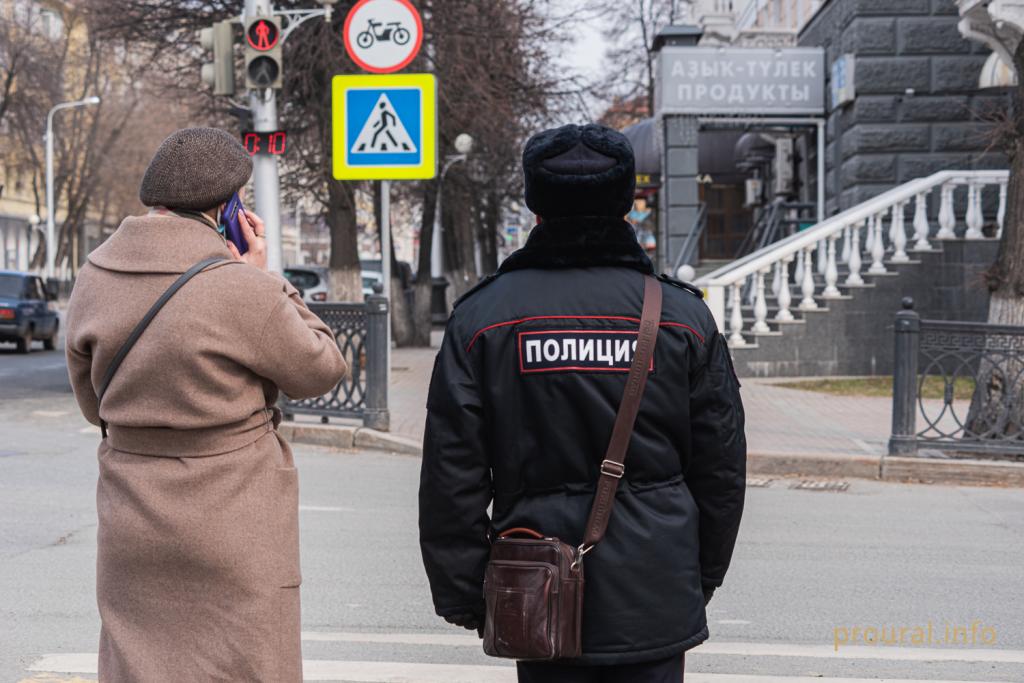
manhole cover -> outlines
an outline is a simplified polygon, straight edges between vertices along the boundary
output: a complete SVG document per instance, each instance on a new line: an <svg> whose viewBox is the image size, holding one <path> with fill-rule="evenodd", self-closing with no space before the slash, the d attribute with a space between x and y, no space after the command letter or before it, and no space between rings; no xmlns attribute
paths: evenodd
<svg viewBox="0 0 1024 683"><path fill-rule="evenodd" d="M746 481L747 487L764 488L768 488L774 479L763 477L748 477Z"/></svg>
<svg viewBox="0 0 1024 683"><path fill-rule="evenodd" d="M845 492L849 487L849 482L838 480L803 480L789 487L793 489L833 492Z"/></svg>

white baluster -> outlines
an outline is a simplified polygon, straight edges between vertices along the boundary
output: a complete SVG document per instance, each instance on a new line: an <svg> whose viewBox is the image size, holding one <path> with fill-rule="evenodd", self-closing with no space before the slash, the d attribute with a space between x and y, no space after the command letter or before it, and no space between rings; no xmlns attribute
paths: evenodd
<svg viewBox="0 0 1024 683"><path fill-rule="evenodd" d="M751 330L756 333L765 333L771 331L766 322L767 318L767 303L765 295L765 277L769 270L767 267L756 273L755 280L755 284L756 296L754 306L754 311L755 321Z"/></svg>
<svg viewBox="0 0 1024 683"><path fill-rule="evenodd" d="M798 251L796 258L796 263L794 271L794 284L798 287L802 284L803 280L804 266L804 255L803 251Z"/></svg>
<svg viewBox="0 0 1024 683"><path fill-rule="evenodd" d="M940 207L938 218L940 228L936 236L937 239L956 239L955 231L956 219L953 206L954 191L955 187L952 183L948 182L942 185L940 193Z"/></svg>
<svg viewBox="0 0 1024 683"><path fill-rule="evenodd" d="M893 206L892 213L892 240L894 252L891 260L896 263L906 262L910 260L906 252L907 236L906 237L904 210L905 202L898 202Z"/></svg>
<svg viewBox="0 0 1024 683"><path fill-rule="evenodd" d="M875 218L873 214L867 218L867 227L864 242L864 252L867 254L871 254L873 250L873 245L875 230Z"/></svg>
<svg viewBox="0 0 1024 683"><path fill-rule="evenodd" d="M975 181L971 181L968 186L968 206L965 218L967 229L964 235L965 239L983 239L984 236L981 230L983 223L983 218L981 206L981 184Z"/></svg>
<svg viewBox="0 0 1024 683"><path fill-rule="evenodd" d="M846 279L846 285L860 285L864 284L860 271L862 264L860 245L860 233L861 225L860 223L850 226L850 237L851 245L849 263L849 273Z"/></svg>
<svg viewBox="0 0 1024 683"><path fill-rule="evenodd" d="M799 306L802 310L811 310L819 307L814 299L815 287L813 273L812 262L814 246L810 246L806 248L804 261L807 266L804 269L801 289L803 297Z"/></svg>
<svg viewBox="0 0 1024 683"><path fill-rule="evenodd" d="M838 239L838 235L833 235L827 239L827 265L825 275L825 288L823 292L823 297L828 298L838 298L842 296L836 285L838 278L838 271L836 253L836 242Z"/></svg>
<svg viewBox="0 0 1024 683"><path fill-rule="evenodd" d="M888 272L883 262L885 251L882 222L883 214L879 214L874 217L874 233L871 252L872 259L872 263L867 272L877 274Z"/></svg>
<svg viewBox="0 0 1024 683"><path fill-rule="evenodd" d="M1007 180L1004 179L999 182L999 201L997 217L997 221L998 227L996 237L1001 238L1005 221L1005 217L1007 201Z"/></svg>
<svg viewBox="0 0 1024 683"><path fill-rule="evenodd" d="M824 238L818 242L817 249L817 272L823 276L827 268L827 255L826 240Z"/></svg>
<svg viewBox="0 0 1024 683"><path fill-rule="evenodd" d="M898 227L898 215L897 206L898 202L892 206L889 215L889 228L887 232L888 242L890 246L895 247L895 234Z"/></svg>
<svg viewBox="0 0 1024 683"><path fill-rule="evenodd" d="M741 301L742 297L741 292L742 285L740 281L732 286L732 308L730 320L730 326L731 334L729 340L730 346L744 346L746 342L742 334L743 328L742 308Z"/></svg>
<svg viewBox="0 0 1024 683"><path fill-rule="evenodd" d="M780 272L781 278L777 278L780 282L777 298L779 309L775 317L776 321L790 321L795 319L790 310L792 299L789 280L789 263L793 260L793 256L791 255L784 258L780 264Z"/></svg>
<svg viewBox="0 0 1024 683"><path fill-rule="evenodd" d="M850 226L847 225L843 230L843 242L840 260L843 263L849 263L851 247L850 246Z"/></svg>
<svg viewBox="0 0 1024 683"><path fill-rule="evenodd" d="M916 195L915 200L915 210L913 222L915 243L914 250L929 250L932 248L928 240L928 236L930 229L927 216L927 193L921 192Z"/></svg>
<svg viewBox="0 0 1024 683"><path fill-rule="evenodd" d="M772 274L773 275L771 288L772 296L778 297L781 286L781 272L782 262L778 260L773 267Z"/></svg>

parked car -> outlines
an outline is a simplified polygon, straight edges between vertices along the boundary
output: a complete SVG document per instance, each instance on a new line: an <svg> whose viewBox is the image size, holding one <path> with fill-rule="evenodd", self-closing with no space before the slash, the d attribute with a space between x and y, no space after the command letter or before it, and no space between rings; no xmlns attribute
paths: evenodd
<svg viewBox="0 0 1024 683"><path fill-rule="evenodd" d="M368 296L374 293L374 285L383 285L383 275L380 271L364 270L361 272L362 290L364 297Z"/></svg>
<svg viewBox="0 0 1024 683"><path fill-rule="evenodd" d="M304 266L287 267L284 272L285 277L295 287L302 292L304 301L309 302L322 302L327 301L329 294L329 278L327 269L319 266Z"/></svg>
<svg viewBox="0 0 1024 683"><path fill-rule="evenodd" d="M59 326L59 317L50 304L56 297L47 290L41 278L32 274L10 271L0 271L0 342L15 342L20 353L30 353L34 340L41 340L47 350L55 350Z"/></svg>

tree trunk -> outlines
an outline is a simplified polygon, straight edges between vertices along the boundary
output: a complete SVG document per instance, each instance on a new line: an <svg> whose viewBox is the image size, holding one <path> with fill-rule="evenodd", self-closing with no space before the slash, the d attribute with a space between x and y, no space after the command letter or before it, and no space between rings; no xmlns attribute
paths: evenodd
<svg viewBox="0 0 1024 683"><path fill-rule="evenodd" d="M482 274L489 274L495 272L498 266L498 241L501 229L500 223L501 215L501 195L497 190L492 190L487 193L480 233L478 237L481 250Z"/></svg>
<svg viewBox="0 0 1024 683"><path fill-rule="evenodd" d="M414 323L414 332L413 345L421 347L429 347L431 342L433 281L431 270L431 253L434 235L434 224L437 207L437 194L440 183L436 179L423 184L423 204L417 265L412 315Z"/></svg>
<svg viewBox="0 0 1024 683"><path fill-rule="evenodd" d="M363 302L361 271L358 249L358 231L353 186L334 180L328 180L328 201L326 221L330 229L331 239L331 250L329 264L331 284L330 301Z"/></svg>
<svg viewBox="0 0 1024 683"><path fill-rule="evenodd" d="M445 293L449 311L455 301L475 285L477 281L474 248L475 238L472 217L472 204L469 188L457 178L453 183L450 173L442 208L442 220L445 229L446 275L450 284Z"/></svg>
<svg viewBox="0 0 1024 683"><path fill-rule="evenodd" d="M1021 106L1024 101L1024 78L1015 95L1012 132L1008 152L1010 163L1005 221L996 262L986 273L986 280L991 293L988 322L994 324L1024 326L1024 118ZM1024 364L1014 356L999 354L979 361L975 390L965 424L970 433L992 437L1009 437L1018 434L1024 426L1024 403L1020 400L1024 392ZM1014 57L1017 74L1024 74L1024 41L1020 41Z"/></svg>

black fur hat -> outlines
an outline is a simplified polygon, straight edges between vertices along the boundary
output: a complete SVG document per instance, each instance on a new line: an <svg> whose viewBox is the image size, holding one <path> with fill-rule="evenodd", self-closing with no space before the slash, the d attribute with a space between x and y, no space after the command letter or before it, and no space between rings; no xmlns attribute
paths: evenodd
<svg viewBox="0 0 1024 683"><path fill-rule="evenodd" d="M620 218L629 212L633 204L635 189L635 163L633 150L627 138L617 131L595 124L580 126L572 124L544 131L534 136L527 142L523 155L526 204L535 214L544 218L567 216L612 216Z"/></svg>

